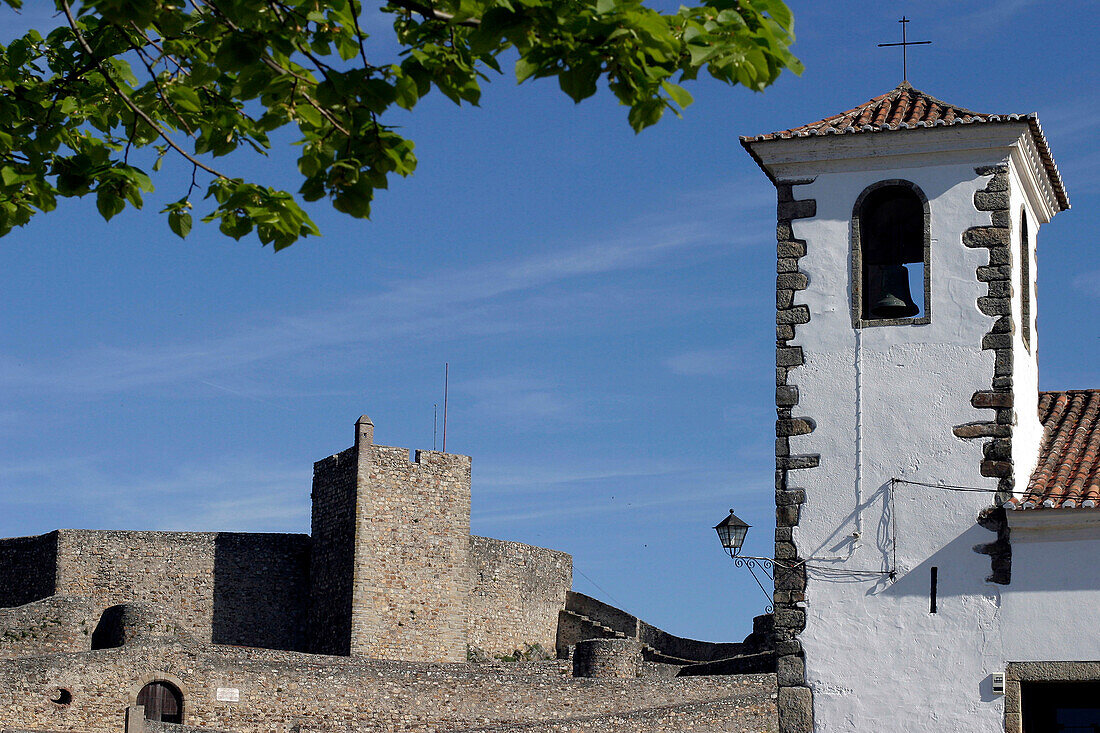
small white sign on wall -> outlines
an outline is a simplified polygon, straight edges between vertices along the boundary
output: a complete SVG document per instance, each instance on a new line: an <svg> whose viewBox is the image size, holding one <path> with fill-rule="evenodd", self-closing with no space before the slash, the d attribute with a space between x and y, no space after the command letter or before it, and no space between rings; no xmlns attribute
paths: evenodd
<svg viewBox="0 0 1100 733"><path fill-rule="evenodd" d="M238 688L224 688L220 687L216 689L216 701L233 702L240 702L240 692Z"/></svg>

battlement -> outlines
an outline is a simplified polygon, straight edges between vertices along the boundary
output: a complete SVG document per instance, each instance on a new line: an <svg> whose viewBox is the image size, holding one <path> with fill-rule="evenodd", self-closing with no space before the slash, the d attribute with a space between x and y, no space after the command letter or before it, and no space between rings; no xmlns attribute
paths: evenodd
<svg viewBox="0 0 1100 733"><path fill-rule="evenodd" d="M311 628L313 648L320 652L427 661L465 661L470 578L470 499L471 459L467 456L419 450L410 456L408 449L374 444L374 424L365 414L356 421L354 447L316 463L313 488L311 587Z"/></svg>
<svg viewBox="0 0 1100 733"><path fill-rule="evenodd" d="M141 609L152 609L195 642L410 661L466 661L468 645L487 654L505 654L534 645L553 650L559 611L571 584L571 559L567 554L517 543L470 537L471 458L462 455L374 444L374 424L365 415L356 422L353 446L314 462L311 535L216 532L155 532L136 530L58 530L42 536L0 539L0 633L0 658L27 653L37 647L28 640L33 620L44 614L55 620L45 644L72 652L97 648L95 639L110 638L107 609L140 615Z"/></svg>

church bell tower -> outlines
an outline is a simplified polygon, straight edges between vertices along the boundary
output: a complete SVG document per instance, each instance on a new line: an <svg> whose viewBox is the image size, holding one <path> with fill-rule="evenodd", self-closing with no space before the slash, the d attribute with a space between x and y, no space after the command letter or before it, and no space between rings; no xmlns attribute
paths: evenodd
<svg viewBox="0 0 1100 733"><path fill-rule="evenodd" d="M1039 227L1069 203L1036 116L980 114L936 99L906 84L848 111L790 130L740 139L777 189L775 606L781 731L911 730L898 710L908 709L939 730L988 730L974 710L995 712L1000 699L978 691L1000 654L988 637L996 622L999 587L1011 577L1011 557L1001 507L1036 465L1042 431L1036 411L1035 240ZM919 693L907 690L898 676L920 675Z"/></svg>

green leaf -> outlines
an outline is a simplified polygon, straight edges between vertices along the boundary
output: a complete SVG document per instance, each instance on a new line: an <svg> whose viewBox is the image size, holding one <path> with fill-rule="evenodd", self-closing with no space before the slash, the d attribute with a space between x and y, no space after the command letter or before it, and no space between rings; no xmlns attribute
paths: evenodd
<svg viewBox="0 0 1100 733"><path fill-rule="evenodd" d="M180 211L171 211L168 217L169 225L172 231L181 238L186 238L192 227L192 214Z"/></svg>
<svg viewBox="0 0 1100 733"><path fill-rule="evenodd" d="M594 65L585 64L581 66L567 69L559 73L559 84L562 90L577 103L596 93L599 74L599 68Z"/></svg>
<svg viewBox="0 0 1100 733"><path fill-rule="evenodd" d="M190 112L200 112L202 108L201 102L196 91L189 86L176 85L171 88L170 95L175 106L179 109Z"/></svg>
<svg viewBox="0 0 1100 733"><path fill-rule="evenodd" d="M399 75L395 82L395 101L398 106L407 110L411 110L415 105L419 99L419 93L417 83L412 77L404 75Z"/></svg>
<svg viewBox="0 0 1100 733"><path fill-rule="evenodd" d="M105 221L109 221L125 208L125 203L122 198L105 187L102 187L97 190L96 201L97 209Z"/></svg>
<svg viewBox="0 0 1100 733"><path fill-rule="evenodd" d="M665 107L664 103L659 100L646 100L633 106L628 115L628 119L632 128L636 133L658 122L663 114Z"/></svg>
<svg viewBox="0 0 1100 733"><path fill-rule="evenodd" d="M394 106L410 111L434 88L457 104L479 102L482 82L500 70L500 59L515 59L516 82L555 75L562 91L577 102L592 96L604 78L615 97L629 108L628 122L636 132L658 122L667 109L677 114L693 102L686 88L704 68L714 79L760 91L786 70L801 73L802 65L791 52L793 17L783 0L705 0L703 5L661 12L668 5L637 0L443 0L432 5L452 20L432 18L384 3L380 9L392 17L397 55L386 59L389 45L364 47L355 16L364 12L362 0L220 0L216 5L175 0L83 0L74 29L62 23L44 38L33 30L0 45L0 235L55 207L57 198L95 193L98 210L108 220L153 190L152 179L127 161L153 159L150 174L161 174L165 157L178 155L161 140L164 134L191 145L203 164L218 167L217 157L235 153L226 169L260 171L245 158L288 139L300 147L298 201L328 199L333 207L354 217L369 217L375 191L386 188L393 174L408 175L417 167L412 143L396 133ZM195 179L218 204L202 221L217 222L222 233L238 239L252 232L278 250L318 231L289 193L203 171L199 165ZM191 231L191 207L184 199L162 209L178 237ZM143 36L156 40L155 52L134 53ZM135 116L130 103L138 105L153 122ZM95 49L89 59L77 33ZM21 0L0 0L0 6L19 7Z"/></svg>
<svg viewBox="0 0 1100 733"><path fill-rule="evenodd" d="M666 81L662 81L661 85L671 99L677 103L681 108L685 108L693 103L693 97L682 87L676 84Z"/></svg>
<svg viewBox="0 0 1100 733"><path fill-rule="evenodd" d="M515 66L517 82L521 83L535 74L538 70L538 65L530 61L527 57L522 56L517 61Z"/></svg>

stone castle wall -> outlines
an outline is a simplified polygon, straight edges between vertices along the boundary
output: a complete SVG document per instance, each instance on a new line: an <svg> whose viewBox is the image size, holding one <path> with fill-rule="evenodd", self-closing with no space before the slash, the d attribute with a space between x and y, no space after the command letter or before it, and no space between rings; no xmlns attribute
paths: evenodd
<svg viewBox="0 0 1100 733"><path fill-rule="evenodd" d="M210 533L63 530L58 533L57 554L57 594L87 598L102 608L129 602L163 605L174 609L180 625L197 639L210 642L213 616L214 576L214 535Z"/></svg>
<svg viewBox="0 0 1100 733"><path fill-rule="evenodd" d="M350 639L352 537L345 537L343 551L348 572L342 575L330 572L324 563L336 564L334 551L311 553L319 574L310 582L310 538L304 535L63 530L39 537L18 538L19 553L6 554L0 543L9 579L32 576L42 567L57 567L56 588L59 594L23 604L0 607L0 658L64 651L88 650L107 610L125 604L154 609L197 641L265 648L348 655ZM491 654L508 654L536 643L553 653L558 616L572 583L572 560L568 553L482 537L468 537L468 565L455 569L460 578L473 577L465 616L450 622L465 625L455 647L464 659L467 643ZM340 477L339 466L354 466L347 452L318 463L336 470L320 474ZM324 610L343 608L343 629L330 621L335 615ZM434 581L429 577L422 588L425 595L433 595ZM10 590L5 600L21 600L27 594ZM58 546L58 556L41 550Z"/></svg>
<svg viewBox="0 0 1100 733"><path fill-rule="evenodd" d="M312 496L311 535L313 539L310 570L309 649L318 653L342 655L350 654L353 565L355 553L355 517L357 486L358 454L356 446L315 463Z"/></svg>
<svg viewBox="0 0 1100 733"><path fill-rule="evenodd" d="M11 608L0 608L0 659L66 652L86 651L90 649L92 636L102 609L87 599L62 596L52 596Z"/></svg>
<svg viewBox="0 0 1100 733"><path fill-rule="evenodd" d="M178 644L165 646L135 646L60 656L0 661L0 706L6 726L44 730L78 730L92 733L121 731L126 708L134 703L143 682L165 678L183 692L185 725L244 733L268 733L352 731L416 733L486 730L565 730L571 719L583 730L603 729L602 716L627 716L614 730L651 733L734 730L774 731L774 675L673 678L654 677L608 680L574 679L568 675L569 661L479 665L394 662L247 649ZM59 687L71 691L71 703L63 706L50 702L49 697ZM238 702L217 701L217 688L237 690ZM693 712L693 705L709 706L701 716Z"/></svg>
<svg viewBox="0 0 1100 733"><path fill-rule="evenodd" d="M0 607L15 607L54 595L56 586L56 563L58 532L54 531L45 535L4 539L0 541Z"/></svg>
<svg viewBox="0 0 1100 733"><path fill-rule="evenodd" d="M507 654L537 644L550 654L554 654L559 612L563 607L572 584L572 557L565 553L519 543L474 536L470 538L471 588L467 643L490 654Z"/></svg>
<svg viewBox="0 0 1100 733"><path fill-rule="evenodd" d="M308 591L309 536L270 534L62 530L37 538L21 538L16 552L0 546L0 559L11 575L41 576L41 568L55 568L52 591L61 596L84 599L99 613L117 604L136 603L160 608L196 640L281 649L304 649L305 614ZM28 582L17 587L8 582L9 591L0 603L16 607L27 595ZM17 614L7 613L12 633L19 633ZM43 593L47 587L43 580L37 581Z"/></svg>
<svg viewBox="0 0 1100 733"><path fill-rule="evenodd" d="M304 651L308 646L307 625L308 621L310 536L294 534L266 534L219 532L215 537L213 614L212 642L221 644Z"/></svg>
<svg viewBox="0 0 1100 733"><path fill-rule="evenodd" d="M572 583L572 561L568 554L518 543L470 537L470 457L419 450L411 461L407 449L373 445L373 425L365 416L357 422L355 446L315 464L311 535L77 530L60 530L43 536L0 540L0 635L9 631L6 643L0 638L0 656L19 654L36 612L2 611L56 595L85 600L91 609L92 637L102 624L100 639L113 638L114 615L154 613L176 636L204 643L419 661L466 661L469 645L500 656L537 643L549 653L554 648L558 616ZM70 651L90 647L52 641L45 646ZM88 626L84 618L73 620L73 626Z"/></svg>

